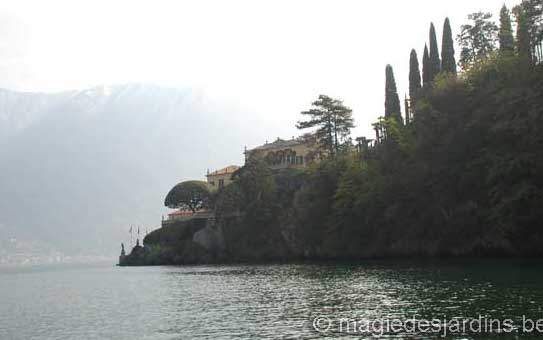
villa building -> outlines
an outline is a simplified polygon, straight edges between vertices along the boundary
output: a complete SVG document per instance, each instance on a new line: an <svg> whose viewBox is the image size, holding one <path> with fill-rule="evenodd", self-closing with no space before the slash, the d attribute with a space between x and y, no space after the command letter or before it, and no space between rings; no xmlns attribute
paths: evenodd
<svg viewBox="0 0 543 340"><path fill-rule="evenodd" d="M306 137L301 137L288 140L278 139L271 143L266 142L265 144L249 150L245 149L245 155L246 163L253 158L263 159L271 169L301 169L305 168L312 163L320 160L323 157L314 140ZM217 191L227 186L233 182L233 175L241 167L232 165L212 172L208 170L206 175L208 186L211 191ZM177 222L187 221L198 218L207 219L214 217L214 212L207 209L201 209L196 211L192 211L185 209L177 209L168 213L167 217L162 216L162 227Z"/></svg>
<svg viewBox="0 0 543 340"><path fill-rule="evenodd" d="M276 141L262 145L252 149L245 151L245 156L246 162L255 156L265 160L271 168L276 169L296 168L301 169L306 167L313 162L320 160L320 155L314 141L304 138L294 138L290 140L285 140L278 138Z"/></svg>
<svg viewBox="0 0 543 340"><path fill-rule="evenodd" d="M233 173L239 169L239 166L232 165L222 169L220 169L210 173L209 170L206 176L209 186L212 191L221 189L228 185L232 182L232 177Z"/></svg>

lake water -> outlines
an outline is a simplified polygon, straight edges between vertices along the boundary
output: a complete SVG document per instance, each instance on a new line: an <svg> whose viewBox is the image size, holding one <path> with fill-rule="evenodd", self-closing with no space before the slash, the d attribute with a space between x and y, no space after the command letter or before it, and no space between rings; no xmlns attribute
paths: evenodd
<svg viewBox="0 0 543 340"><path fill-rule="evenodd" d="M466 332L448 333L444 339L494 339L543 338L543 334L531 333L528 321L543 319L543 267L538 263L500 262L485 261L476 263L410 263L370 262L353 265L299 265L120 268L112 266L68 267L40 267L16 269L0 269L0 340L82 340L105 339L109 340L214 339L360 339L364 338L435 339L445 334L430 333L468 320L472 322L482 316L480 323L494 319L493 333ZM363 331L384 329L386 321L396 320L398 328L370 336ZM434 323L431 331L419 327L426 321ZM508 333L506 318L515 323L512 333ZM499 334L497 320L504 323ZM407 329L406 325L416 325L416 329ZM440 327L434 319L443 320Z"/></svg>

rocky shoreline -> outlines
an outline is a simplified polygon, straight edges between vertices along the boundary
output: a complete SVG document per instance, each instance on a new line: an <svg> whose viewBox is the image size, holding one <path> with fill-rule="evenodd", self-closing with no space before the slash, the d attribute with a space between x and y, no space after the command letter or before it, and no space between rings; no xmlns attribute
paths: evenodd
<svg viewBox="0 0 543 340"><path fill-rule="evenodd" d="M270 228L267 233L259 235L246 234L243 218L239 217L231 217L218 222L214 219L195 218L189 221L179 221L163 227L148 234L143 241L143 245L136 245L129 255L119 257L119 266L187 265L202 264L217 264L237 262L250 262L291 261L303 258L303 250L298 248L295 243L289 243L286 237L287 233L276 233Z"/></svg>
<svg viewBox="0 0 543 340"><path fill-rule="evenodd" d="M348 257L330 253L323 249L313 249L297 235L296 227L287 227L283 225L275 228L258 228L258 233L252 233L242 217L232 217L218 222L213 219L198 219L176 222L148 234L143 241L143 245L136 245L128 255L121 255L118 266L200 265L205 264L259 263L274 263L318 261L348 261L391 258L397 259L418 258L422 259L445 258L528 258L533 256L516 249L502 239L475 239L461 246L439 249L431 245L405 243L405 247L396 244L392 247L374 247L360 250L360 256Z"/></svg>

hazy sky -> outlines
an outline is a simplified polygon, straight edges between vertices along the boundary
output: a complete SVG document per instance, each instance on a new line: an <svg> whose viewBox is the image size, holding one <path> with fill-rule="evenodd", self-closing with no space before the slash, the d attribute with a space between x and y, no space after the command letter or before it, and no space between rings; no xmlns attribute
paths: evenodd
<svg viewBox="0 0 543 340"><path fill-rule="evenodd" d="M449 15L455 36L468 13L480 10L498 12L504 0L406 1L293 1L159 1L106 1L88 0L44 1L0 0L0 86L23 90L55 91L126 82L149 82L160 85L200 89L210 96L228 101L258 116L266 117L285 127L284 133L294 133L292 126L299 117L298 113L321 93L339 97L353 108L357 125L356 134L371 134L370 124L383 113L385 64L393 64L402 99L407 86L409 51L414 47L421 56L431 20L436 24L440 43L443 19ZM505 1L509 6L519 1Z"/></svg>

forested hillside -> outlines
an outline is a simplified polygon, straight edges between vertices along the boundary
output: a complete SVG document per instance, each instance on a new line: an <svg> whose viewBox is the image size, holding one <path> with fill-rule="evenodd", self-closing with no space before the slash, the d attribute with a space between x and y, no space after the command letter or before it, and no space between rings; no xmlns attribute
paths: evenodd
<svg viewBox="0 0 543 340"><path fill-rule="evenodd" d="M421 75L417 53L413 50L410 57L410 98L401 106L392 67L386 66L385 116L375 124L377 139L372 147L360 144L360 151L353 154L349 138L344 138L343 152L329 153L326 160L301 173L272 173L264 166L250 165L240 171L238 182L219 195L217 210L228 204L247 212L246 223L248 233L269 235L291 232L302 246L297 253L316 258L353 258L393 255L433 256L442 255L542 255L543 249L543 69L541 62L542 1L526 1L514 9L515 21L506 7L502 8L499 26L488 13L475 13L468 16L469 22L461 27L457 39L461 50L459 63L455 60L454 43L449 20L445 20L440 54L433 23L430 29L429 51L425 46ZM326 128L326 119L315 116L313 122L320 122L332 135L334 130ZM319 135L324 150L329 149L328 139ZM516 37L511 22L516 21Z"/></svg>
<svg viewBox="0 0 543 340"><path fill-rule="evenodd" d="M542 256L543 251L543 73L541 42L543 38L543 0L525 0L511 11L503 5L498 26L490 14L482 12L469 14L467 23L461 26L455 42L450 21L445 18L440 46L434 25L430 24L429 41L424 48L421 61L414 48L406 60L410 66L408 97L401 103L393 67L387 64L383 116L374 124L375 138L352 138L349 133L354 125L351 109L340 100L322 94L303 115L297 126L317 142L321 159L303 170L290 169L272 170L264 159L252 158L234 174L234 182L209 198L205 204L214 211L216 219L195 229L189 222L157 230L145 239L145 244L131 264L163 264L236 261L315 260L353 260L372 257L503 256ZM219 249L198 241L193 235L198 232L215 234L222 245ZM460 54L455 54L455 46L460 46Z"/></svg>

